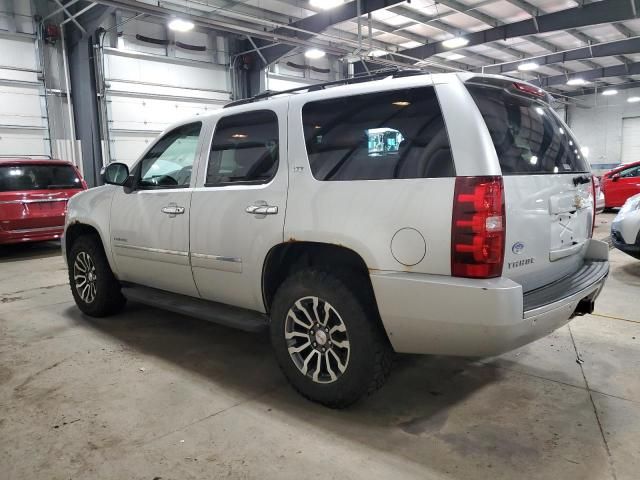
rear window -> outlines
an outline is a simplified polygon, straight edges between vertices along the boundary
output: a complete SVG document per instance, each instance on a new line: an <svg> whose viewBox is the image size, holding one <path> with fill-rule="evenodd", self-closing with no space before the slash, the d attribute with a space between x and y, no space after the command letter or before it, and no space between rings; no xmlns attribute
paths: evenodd
<svg viewBox="0 0 640 480"><path fill-rule="evenodd" d="M533 98L511 93L501 88L468 84L468 88L486 123L493 141L501 167L503 175L534 174L546 174L588 172L589 168L575 139L548 105Z"/></svg>
<svg viewBox="0 0 640 480"><path fill-rule="evenodd" d="M9 165L5 166L0 166L0 191L42 190L53 189L78 189L82 188L81 182L73 168L68 165Z"/></svg>
<svg viewBox="0 0 640 480"><path fill-rule="evenodd" d="M438 101L433 87L422 87L311 102L303 106L302 117L307 151L312 173L317 180L327 181L433 178L456 176L448 136Z"/></svg>

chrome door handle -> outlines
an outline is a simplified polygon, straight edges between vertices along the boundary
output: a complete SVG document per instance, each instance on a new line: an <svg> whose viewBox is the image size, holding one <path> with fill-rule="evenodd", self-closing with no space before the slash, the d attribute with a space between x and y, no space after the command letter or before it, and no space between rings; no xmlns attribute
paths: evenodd
<svg viewBox="0 0 640 480"><path fill-rule="evenodd" d="M257 215L274 215L278 213L278 206L260 205L251 205L245 208L246 213Z"/></svg>
<svg viewBox="0 0 640 480"><path fill-rule="evenodd" d="M164 207L160 210L164 213L173 216L180 214L184 214L186 208L174 205L170 205L165 207Z"/></svg>

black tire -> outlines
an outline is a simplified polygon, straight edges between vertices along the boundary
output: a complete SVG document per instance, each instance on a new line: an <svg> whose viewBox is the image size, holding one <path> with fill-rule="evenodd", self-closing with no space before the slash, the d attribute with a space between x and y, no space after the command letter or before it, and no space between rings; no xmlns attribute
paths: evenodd
<svg viewBox="0 0 640 480"><path fill-rule="evenodd" d="M68 257L68 267L69 281L73 297L79 309L86 314L95 317L103 317L117 313L124 307L126 300L122 294L120 284L111 270L100 240L96 235L83 235L76 240L71 247ZM89 282L82 283L82 278L84 274L81 269L84 265L88 271L85 280L89 277ZM87 283L91 284L91 291L87 292ZM76 281L77 274L80 275Z"/></svg>
<svg viewBox="0 0 640 480"><path fill-rule="evenodd" d="M386 336L381 327L374 299L369 287L361 288L367 280L361 276L347 272L330 272L313 269L305 269L296 272L286 279L276 292L271 311L271 340L279 364L284 374L296 390L308 399L332 408L344 408L354 403L364 396L372 393L383 385L391 371L393 352ZM329 329L307 318L304 323L310 323L312 327L302 327L301 323L288 319L290 310L296 315L305 316L295 303L299 301L307 303L306 310L316 310L315 317L325 321L325 326L331 324L333 333L329 334ZM311 343L295 360L288 347L298 348L307 341ZM285 333L293 334L289 328L295 322L298 329L310 328L303 335L296 331L294 338L286 339ZM314 355L308 362L313 370L303 373L304 364L299 368L303 356ZM312 333L314 328L327 331L319 338ZM340 322L344 325L347 333L335 328ZM328 302L330 314L325 315L325 306ZM340 345L350 345L346 353ZM318 374L314 380L313 375L324 369L325 373ZM318 298L317 303L313 303L312 297ZM336 363L336 358L341 358L342 363ZM335 373L343 368L342 374Z"/></svg>

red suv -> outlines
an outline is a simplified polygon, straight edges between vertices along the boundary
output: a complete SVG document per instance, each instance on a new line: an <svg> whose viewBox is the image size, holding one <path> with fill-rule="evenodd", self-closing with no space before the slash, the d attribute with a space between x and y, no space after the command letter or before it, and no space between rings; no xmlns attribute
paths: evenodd
<svg viewBox="0 0 640 480"><path fill-rule="evenodd" d="M0 159L0 244L6 244L59 239L63 232L67 200L75 194L88 188L76 167L69 162L59 160L19 158Z"/></svg>
<svg viewBox="0 0 640 480"><path fill-rule="evenodd" d="M640 193L640 161L622 165L602 175L601 188L605 196L605 208L621 207L629 197Z"/></svg>

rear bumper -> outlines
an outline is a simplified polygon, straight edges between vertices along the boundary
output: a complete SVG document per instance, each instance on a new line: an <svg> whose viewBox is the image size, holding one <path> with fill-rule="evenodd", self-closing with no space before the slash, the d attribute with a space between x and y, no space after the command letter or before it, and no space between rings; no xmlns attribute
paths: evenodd
<svg viewBox="0 0 640 480"><path fill-rule="evenodd" d="M540 289L523 294L522 286L506 278L478 280L424 274L391 272L371 272L371 278L383 325L394 348L397 352L471 356L485 356L503 353L545 336L568 322L574 315L584 311L584 304L592 305L604 285L609 270L608 247L604 243L591 240L593 244L584 266L575 274Z"/></svg>
<svg viewBox="0 0 640 480"><path fill-rule="evenodd" d="M4 230L0 229L0 245L9 244L14 244L28 242L36 242L60 239L63 233L64 225L59 226L12 230Z"/></svg>

